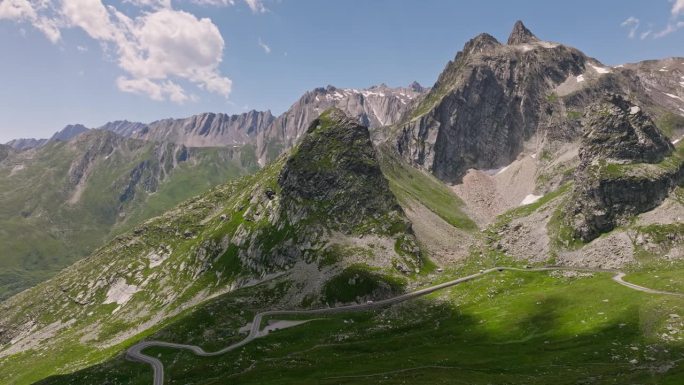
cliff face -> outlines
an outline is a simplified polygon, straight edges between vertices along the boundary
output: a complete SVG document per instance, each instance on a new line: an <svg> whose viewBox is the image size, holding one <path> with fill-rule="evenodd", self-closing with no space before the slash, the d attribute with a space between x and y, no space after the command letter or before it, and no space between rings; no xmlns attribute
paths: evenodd
<svg viewBox="0 0 684 385"><path fill-rule="evenodd" d="M403 156L417 165L432 172L441 179L450 182L458 182L468 168L489 169L508 165L521 150L523 142L550 125L548 101L555 88L571 76L582 74L589 60L578 50L553 43L540 41L520 23L517 23L507 45L500 44L493 36L482 34L467 43L464 48L446 67L432 89L398 128L397 148Z"/></svg>
<svg viewBox="0 0 684 385"><path fill-rule="evenodd" d="M182 144L188 147L215 147L250 144L255 146L259 162L263 166L296 144L314 119L327 109L333 107L339 108L362 125L371 129L396 123L412 104L414 100L425 93L426 89L415 82L407 87L392 88L383 84L365 89L344 89L331 86L316 89L307 92L282 115L275 117L268 111L263 112L255 111L234 115L207 113L180 119L164 119L147 124L124 121L118 121L107 123L100 128L122 136L150 141Z"/></svg>
<svg viewBox="0 0 684 385"><path fill-rule="evenodd" d="M241 145L254 142L256 135L272 123L274 118L269 111L262 112L253 110L247 113L236 115L230 115L219 113L207 113L193 116L183 119L167 119L154 122L135 132L132 137L149 141L168 142L185 145L189 147L216 147L230 145Z"/></svg>
<svg viewBox="0 0 684 385"><path fill-rule="evenodd" d="M589 241L614 228L629 218L657 207L677 185L684 183L684 150L681 145L676 149L641 109L620 96L611 94L587 109L584 121L584 131L580 148L580 165L575 174L575 185L569 208L576 237L585 241Z"/></svg>
<svg viewBox="0 0 684 385"><path fill-rule="evenodd" d="M262 164L274 159L285 150L293 146L303 135L311 123L324 111L329 108L338 108L358 123L371 129L396 123L406 112L411 106L413 101L425 93L426 89L415 82L407 87L392 88L383 84L365 89L344 89L331 86L324 88L318 88L307 92L284 113L274 120L272 124L259 136L257 144L259 157Z"/></svg>

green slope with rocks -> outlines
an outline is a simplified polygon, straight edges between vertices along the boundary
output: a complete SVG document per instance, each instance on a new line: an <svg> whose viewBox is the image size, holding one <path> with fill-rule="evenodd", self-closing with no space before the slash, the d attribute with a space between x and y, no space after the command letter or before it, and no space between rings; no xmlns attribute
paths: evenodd
<svg viewBox="0 0 684 385"><path fill-rule="evenodd" d="M335 109L324 112L311 126L306 136L289 157L283 157L255 174L218 187L134 228L49 280L2 302L0 320L0 375L11 383L29 383L53 374L66 373L102 360L184 314L190 309L218 295L275 280L282 285L279 306L316 307L389 296L401 291L409 278L421 272L424 261L411 227L381 171L367 130Z"/></svg>
<svg viewBox="0 0 684 385"><path fill-rule="evenodd" d="M87 254L114 236L151 217L162 213L182 201L216 185L258 169L253 148L210 148L196 149L170 144L146 142L122 138L108 132L96 130L82 135L68 142L52 141L42 148L20 152L3 151L0 157L0 266L0 299L42 281Z"/></svg>

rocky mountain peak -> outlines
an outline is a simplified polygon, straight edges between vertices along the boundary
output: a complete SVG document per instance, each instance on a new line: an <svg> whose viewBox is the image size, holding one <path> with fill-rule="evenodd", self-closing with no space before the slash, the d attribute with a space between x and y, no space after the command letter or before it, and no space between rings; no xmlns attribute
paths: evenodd
<svg viewBox="0 0 684 385"><path fill-rule="evenodd" d="M407 87L411 90L417 92L421 92L421 93L426 91L426 88L416 81L414 81Z"/></svg>
<svg viewBox="0 0 684 385"><path fill-rule="evenodd" d="M463 50L464 54L470 54L479 53L491 50L501 46L501 44L496 38L491 35L486 33L482 33L477 36L466 43Z"/></svg>
<svg viewBox="0 0 684 385"><path fill-rule="evenodd" d="M53 135L50 140L68 141L73 138L89 130L89 129L81 124L71 124L73 125L68 125L64 127L64 128Z"/></svg>
<svg viewBox="0 0 684 385"><path fill-rule="evenodd" d="M539 41L539 39L524 25L522 21L518 20L514 25L513 29L508 39L507 44L509 45L513 45L531 43Z"/></svg>
<svg viewBox="0 0 684 385"><path fill-rule="evenodd" d="M288 160L281 173L278 182L282 190L283 206L289 218L324 218L328 227L347 232L351 232L361 224L392 213L402 216L400 207L389 189L389 185L382 173L367 128L348 116L340 108L329 108L312 122L299 146Z"/></svg>
<svg viewBox="0 0 684 385"><path fill-rule="evenodd" d="M620 95L609 93L589 107L586 112L584 122L585 130L583 134L580 156L583 162L594 162L598 159L604 159L617 163L656 163L661 161L672 153L674 147L655 125L653 121L647 115L642 112L640 107L634 104Z"/></svg>

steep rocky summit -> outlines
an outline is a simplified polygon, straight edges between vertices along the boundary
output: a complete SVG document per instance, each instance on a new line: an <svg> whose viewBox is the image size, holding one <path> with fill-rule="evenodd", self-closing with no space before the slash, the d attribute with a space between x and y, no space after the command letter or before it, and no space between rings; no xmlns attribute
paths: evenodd
<svg viewBox="0 0 684 385"><path fill-rule="evenodd" d="M513 29L507 41L507 45L515 45L522 44L539 42L540 40L524 25L522 21L517 21L514 25Z"/></svg>
<svg viewBox="0 0 684 385"><path fill-rule="evenodd" d="M575 175L575 185L569 208L576 237L585 241L589 241L614 228L632 216L651 210L660 204L676 186L684 183L684 151L681 146L675 148L641 109L619 95L609 94L588 109L583 122L584 128L579 154L580 165Z"/></svg>
<svg viewBox="0 0 684 385"><path fill-rule="evenodd" d="M354 119L347 117L341 109L331 108L313 121L295 154L288 160L278 181L283 191L283 198L291 217L299 217L303 215L302 210L306 211L308 216L314 215L326 219L330 227L338 227L348 230L369 220L379 220L393 211L397 217L401 215L401 208L389 189L388 183L380 170L367 128L361 125Z"/></svg>
<svg viewBox="0 0 684 385"><path fill-rule="evenodd" d="M467 42L464 47L446 67L430 91L397 127L396 145L403 157L447 182L458 182L469 168L490 169L506 166L518 156L525 142L535 135L555 131L552 136L570 135L567 127L556 128L548 105L555 88L567 80L585 72L590 60L578 50L558 44L538 40L521 22L517 22L506 45L502 44L491 35L482 34Z"/></svg>
<svg viewBox="0 0 684 385"><path fill-rule="evenodd" d="M416 82L406 87L395 88L382 84L365 89L338 88L333 86L321 87L307 92L284 113L275 119L259 138L258 145L258 153L262 164L274 159L282 152L292 147L305 133L310 124L326 109L334 107L339 108L362 125L372 130L379 127L396 123L412 105L414 101L425 93L426 89Z"/></svg>

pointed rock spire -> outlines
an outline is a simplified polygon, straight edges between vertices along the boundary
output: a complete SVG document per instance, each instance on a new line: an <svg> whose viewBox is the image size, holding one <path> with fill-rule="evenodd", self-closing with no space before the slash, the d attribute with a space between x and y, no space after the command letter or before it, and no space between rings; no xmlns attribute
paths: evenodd
<svg viewBox="0 0 684 385"><path fill-rule="evenodd" d="M535 42L539 40L530 30L526 28L522 21L518 20L515 24L507 42L508 45L513 45L529 43Z"/></svg>

